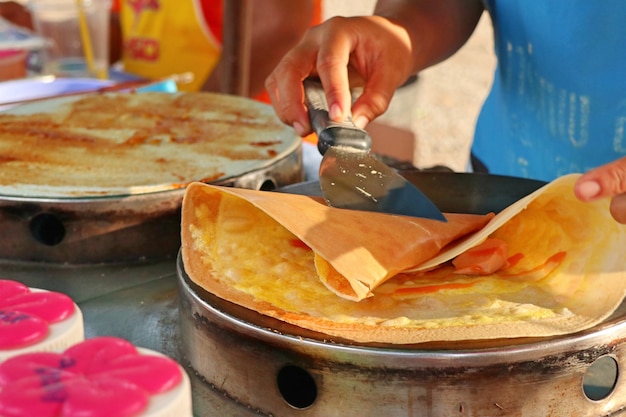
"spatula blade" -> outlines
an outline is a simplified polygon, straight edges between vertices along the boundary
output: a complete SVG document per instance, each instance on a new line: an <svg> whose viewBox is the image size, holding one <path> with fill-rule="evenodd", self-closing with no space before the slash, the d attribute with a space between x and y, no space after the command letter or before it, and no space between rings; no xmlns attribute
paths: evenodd
<svg viewBox="0 0 626 417"><path fill-rule="evenodd" d="M325 153L320 166L320 184L323 195L329 206L350 209L379 212L440 220L445 222L446 219L434 203L424 194L394 170L373 156L368 151L354 148L349 146L332 146Z"/></svg>
<svg viewBox="0 0 626 417"><path fill-rule="evenodd" d="M320 167L320 184L323 195L329 205L335 207L403 215L447 221L439 209L422 192L394 170L370 154L372 140L368 133L354 125L350 117L341 122L331 121L328 112L328 106L322 84L319 81L308 79L303 82L306 103L311 124L318 137L318 148L323 157Z"/></svg>

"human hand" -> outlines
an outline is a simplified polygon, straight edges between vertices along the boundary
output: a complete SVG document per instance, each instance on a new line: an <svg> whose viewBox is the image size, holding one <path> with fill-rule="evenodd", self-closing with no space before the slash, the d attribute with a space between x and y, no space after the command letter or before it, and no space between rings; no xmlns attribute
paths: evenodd
<svg viewBox="0 0 626 417"><path fill-rule="evenodd" d="M575 185L574 191L577 197L583 201L590 201L605 197L611 197L610 210L611 214L616 221L626 225L626 157L625 157L591 170L580 177Z"/></svg>
<svg viewBox="0 0 626 417"><path fill-rule="evenodd" d="M373 119L385 111L395 91L410 76L412 64L410 39L404 29L385 18L374 16L361 17L335 17L309 30L299 44L286 54L267 79L265 85L277 115L285 123L293 126L299 135L304 136L312 131L304 99L302 81L311 76L317 76L322 82L326 96L331 120L340 121L351 115L357 126L364 127ZM350 89L357 86L363 86L363 92L353 104Z"/></svg>

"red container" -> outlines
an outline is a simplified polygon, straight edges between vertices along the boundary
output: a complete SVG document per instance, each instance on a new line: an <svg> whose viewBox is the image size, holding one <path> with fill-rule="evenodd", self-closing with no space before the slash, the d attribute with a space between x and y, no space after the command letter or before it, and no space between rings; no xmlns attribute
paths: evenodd
<svg viewBox="0 0 626 417"><path fill-rule="evenodd" d="M0 50L0 81L8 80L26 77L27 72L26 65L28 52L23 50Z"/></svg>

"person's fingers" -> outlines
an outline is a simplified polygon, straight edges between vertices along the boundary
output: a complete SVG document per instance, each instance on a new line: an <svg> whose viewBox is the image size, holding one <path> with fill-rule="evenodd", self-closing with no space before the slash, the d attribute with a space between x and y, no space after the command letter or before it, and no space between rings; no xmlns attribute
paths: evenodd
<svg viewBox="0 0 626 417"><path fill-rule="evenodd" d="M341 17L336 17L327 21L327 28L322 37L316 64L317 72L325 92L329 115L331 120L339 122L346 120L351 114L352 100L350 90L350 82L348 74L348 66L351 54L354 53L354 46L356 33L353 33L349 23L349 19Z"/></svg>
<svg viewBox="0 0 626 417"><path fill-rule="evenodd" d="M357 126L363 128L371 121L386 111L397 88L405 82L411 71L411 61L410 42L405 34L387 19L377 16L370 16L359 21L360 25L359 30L355 32L354 39L353 52L348 63L349 74L356 73L365 82L361 93L352 105L352 114L353 120ZM355 85L353 80L355 76L350 76L351 86Z"/></svg>
<svg viewBox="0 0 626 417"><path fill-rule="evenodd" d="M266 87L278 116L283 122L293 126L302 135L309 133L311 129L304 101L302 82L305 78L317 74L323 85L331 119L337 121L342 121L351 115L357 126L363 127L386 110L397 87L405 81L411 68L410 57L410 44L406 35L384 18L372 16L351 18L335 17L309 30L298 46L288 52L266 81ZM365 86L359 98L352 104L351 88L356 86L355 81Z"/></svg>
<svg viewBox="0 0 626 417"><path fill-rule="evenodd" d="M364 128L367 124L386 111L392 99L397 87L396 83L390 82L390 78L381 74L377 74L369 79L363 91L355 101L352 108L353 121L357 127Z"/></svg>
<svg viewBox="0 0 626 417"><path fill-rule="evenodd" d="M582 175L578 180L575 186L575 193L577 197L583 201L589 201L605 197L611 197L626 193L626 157L596 168Z"/></svg>
<svg viewBox="0 0 626 417"><path fill-rule="evenodd" d="M305 45L300 45L287 53L266 80L265 87L269 95L276 114L282 122L293 127L300 136L305 136L311 132L311 128L307 110L304 104L304 94L302 81L314 71L316 53Z"/></svg>
<svg viewBox="0 0 626 417"><path fill-rule="evenodd" d="M622 193L612 198L610 206L610 211L613 218L619 223L626 224L626 193Z"/></svg>

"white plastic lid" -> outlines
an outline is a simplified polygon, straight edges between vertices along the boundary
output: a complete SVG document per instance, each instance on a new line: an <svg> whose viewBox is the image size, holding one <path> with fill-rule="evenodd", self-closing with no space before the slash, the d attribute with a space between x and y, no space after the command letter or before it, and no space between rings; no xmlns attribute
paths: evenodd
<svg viewBox="0 0 626 417"><path fill-rule="evenodd" d="M13 50L35 50L43 48L46 42L43 38L36 35L27 29L13 24L0 16L0 51Z"/></svg>

